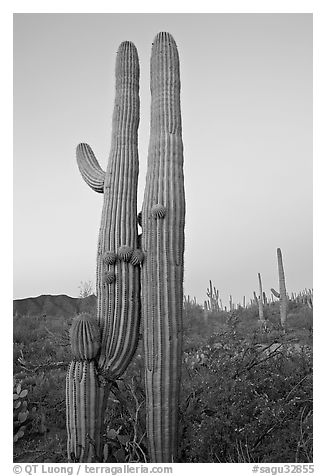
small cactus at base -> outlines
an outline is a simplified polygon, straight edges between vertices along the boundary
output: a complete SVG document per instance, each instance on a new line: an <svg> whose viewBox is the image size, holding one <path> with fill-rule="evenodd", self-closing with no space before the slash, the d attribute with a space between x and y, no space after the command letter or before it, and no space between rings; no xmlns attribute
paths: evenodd
<svg viewBox="0 0 326 476"><path fill-rule="evenodd" d="M105 406L109 389L108 385L101 385L98 375L95 361L84 361L80 362L72 361L69 367L66 378L66 404L67 426L68 435L67 442L67 447L68 461L91 462L101 462L102 453L102 445L101 436L103 428Z"/></svg>
<svg viewBox="0 0 326 476"><path fill-rule="evenodd" d="M98 353L100 348L100 330L97 321L88 314L87 313L83 313L73 320L70 331L70 339L73 358L79 361L94 359Z"/></svg>

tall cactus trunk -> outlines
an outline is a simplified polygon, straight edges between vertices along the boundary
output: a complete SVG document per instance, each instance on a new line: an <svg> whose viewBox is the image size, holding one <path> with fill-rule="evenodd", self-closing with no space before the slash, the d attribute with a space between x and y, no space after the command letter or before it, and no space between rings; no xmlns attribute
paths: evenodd
<svg viewBox="0 0 326 476"><path fill-rule="evenodd" d="M97 316L102 334L102 342L99 360L99 367L107 370L112 379L122 375L130 361L137 345L140 307L140 269L137 262L137 202L138 156L139 97L139 67L137 51L133 43L125 42L119 48L116 64L116 94L112 125L111 150L104 185L104 199L98 244L97 265L97 297L98 301Z"/></svg>
<svg viewBox="0 0 326 476"><path fill-rule="evenodd" d="M280 313L280 317L282 326L285 326L287 314L287 298L285 282L285 277L283 265L281 249L277 247L278 272L279 274L279 285Z"/></svg>
<svg viewBox="0 0 326 476"><path fill-rule="evenodd" d="M100 167L91 148L86 144L79 144L77 148L77 161L81 174L85 181L93 190L105 194L98 242L96 283L97 297L97 320L100 336L100 349L95 358L92 353L91 362L84 358L84 354L78 355L79 362L71 364L68 370L66 390L67 406L68 460L86 462L102 460L102 434L104 414L111 382L121 376L127 367L137 347L140 315L140 264L142 260L142 252L137 249L137 195L138 161L139 87L139 64L137 50L131 42L123 42L119 47L116 60L116 93L112 125L111 150L106 174ZM78 335L87 352L90 341Z"/></svg>
<svg viewBox="0 0 326 476"><path fill-rule="evenodd" d="M169 33L159 33L154 39L151 58L151 127L146 184L142 212L142 223L143 231L142 242L145 258L142 270L142 309L144 321L145 378L147 410L147 432L151 462L175 462L177 458L178 432L178 412L180 380L182 335L184 230L185 216L185 204L183 170L183 149L181 128L179 58L175 41Z"/></svg>

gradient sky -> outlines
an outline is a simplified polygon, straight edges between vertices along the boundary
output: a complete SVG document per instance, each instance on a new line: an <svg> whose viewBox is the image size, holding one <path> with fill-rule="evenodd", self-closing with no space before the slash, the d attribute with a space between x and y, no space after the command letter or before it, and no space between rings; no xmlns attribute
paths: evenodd
<svg viewBox="0 0 326 476"><path fill-rule="evenodd" d="M14 14L14 299L51 293L78 296L80 281L95 280L96 248L103 196L92 191L81 178L75 161L75 147L80 142L89 142L105 170L109 152L114 93L114 68L116 51L123 40L133 41L138 49L141 71L140 87L141 115L139 134L139 154L140 164L138 208L141 208L146 173L150 112L149 65L151 44L158 31L169 31L177 41L181 65L181 90L186 198L185 292L203 302L210 278L219 290L225 305L231 293L235 302L241 302L243 294L249 299L258 287L257 273L261 272L264 290L278 287L276 248L281 246L288 291L299 291L312 286L312 14Z"/></svg>

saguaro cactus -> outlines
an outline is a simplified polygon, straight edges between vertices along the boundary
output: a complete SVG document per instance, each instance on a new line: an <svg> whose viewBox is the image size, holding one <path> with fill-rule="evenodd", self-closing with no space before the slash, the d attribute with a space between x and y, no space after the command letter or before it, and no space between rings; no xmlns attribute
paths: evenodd
<svg viewBox="0 0 326 476"><path fill-rule="evenodd" d="M263 299L262 282L260 273L258 273L259 289L258 305L259 313L259 317L260 323L265 323L263 307Z"/></svg>
<svg viewBox="0 0 326 476"><path fill-rule="evenodd" d="M282 326L284 326L286 321L287 313L287 296L285 282L285 277L281 249L277 247L278 274L279 272L279 292L278 292L271 288L272 295L279 298L280 306L280 318Z"/></svg>
<svg viewBox="0 0 326 476"><path fill-rule="evenodd" d="M284 326L286 321L287 311L287 298L285 282L285 277L282 256L281 249L277 247L277 254L278 268L279 278L280 310L280 317L282 326Z"/></svg>
<svg viewBox="0 0 326 476"><path fill-rule="evenodd" d="M213 311L219 311L219 292L214 285L214 288L211 279L209 282L209 288L207 288L207 290L206 295L207 295L209 299L208 304L209 302L210 310Z"/></svg>
<svg viewBox="0 0 326 476"><path fill-rule="evenodd" d="M142 252L137 249L137 195L138 161L139 89L139 64L137 50L131 42L123 42L119 47L116 60L116 93L112 124L111 149L106 173L101 169L90 146L84 143L77 145L77 160L80 171L85 181L93 190L104 194L104 199L97 251L97 321L101 338L99 348L95 352L93 327L87 325L89 332L83 332L83 343L72 343L76 350L75 361L70 365L67 375L67 404L68 460L88 461L101 460L101 428L106 401L111 381L122 375L129 363L137 346L140 314L140 263L142 259Z"/></svg>
<svg viewBox="0 0 326 476"><path fill-rule="evenodd" d="M152 46L150 79L151 83L151 125L147 175L142 214L142 244L145 257L142 273L142 308L144 324L145 378L147 410L147 431L151 462L171 462L177 460L178 408L181 360L183 294L183 273L185 205L183 169L183 148L181 123L179 58L176 44L171 34L162 32L157 35Z"/></svg>

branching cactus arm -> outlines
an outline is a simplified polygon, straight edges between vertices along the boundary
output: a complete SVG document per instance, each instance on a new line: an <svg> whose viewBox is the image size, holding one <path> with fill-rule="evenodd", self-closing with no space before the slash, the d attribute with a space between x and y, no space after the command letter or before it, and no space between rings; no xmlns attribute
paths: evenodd
<svg viewBox="0 0 326 476"><path fill-rule="evenodd" d="M280 297L280 293L278 292L273 288L271 288L271 291L274 296L279 299Z"/></svg>
<svg viewBox="0 0 326 476"><path fill-rule="evenodd" d="M95 191L99 193L104 193L104 188L105 172L101 168L90 146L86 143L82 143L77 146L76 153L77 163L81 174L86 183Z"/></svg>

